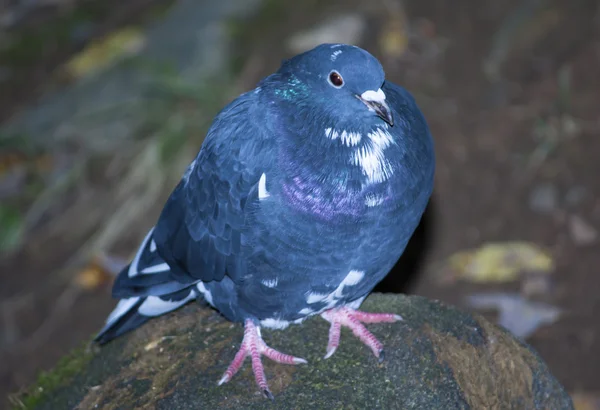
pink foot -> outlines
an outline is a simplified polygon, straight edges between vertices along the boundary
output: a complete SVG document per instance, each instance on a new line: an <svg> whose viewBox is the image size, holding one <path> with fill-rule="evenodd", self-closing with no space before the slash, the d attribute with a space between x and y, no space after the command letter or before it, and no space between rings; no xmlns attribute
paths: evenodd
<svg viewBox="0 0 600 410"><path fill-rule="evenodd" d="M244 337L240 348L231 363L218 383L220 385L229 381L238 372L247 356L251 357L253 371L257 385L266 397L273 400L274 398L268 387L261 359L261 354L279 363L288 364L304 364L308 362L304 359L295 357L290 355L284 354L269 347L263 340L260 333L260 327L256 326L251 320L247 319L245 325Z"/></svg>
<svg viewBox="0 0 600 410"><path fill-rule="evenodd" d="M339 346L341 327L346 326L366 345L371 349L380 362L384 360L383 345L377 339L362 323L376 323L393 322L402 320L401 316L393 314L379 313L368 313L352 309L348 307L341 307L323 312L321 316L331 324L329 332L329 339L325 359L331 357Z"/></svg>

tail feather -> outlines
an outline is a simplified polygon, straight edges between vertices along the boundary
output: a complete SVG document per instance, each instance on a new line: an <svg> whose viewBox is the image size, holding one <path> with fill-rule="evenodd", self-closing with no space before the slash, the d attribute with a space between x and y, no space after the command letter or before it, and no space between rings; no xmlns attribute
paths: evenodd
<svg viewBox="0 0 600 410"><path fill-rule="evenodd" d="M151 318L167 313L180 307L197 296L196 283L181 283L172 279L169 265L165 263L156 251L156 246L152 238L153 230L151 230L144 240L131 264L121 271L117 278L113 287L113 297L122 298L107 319L104 327L95 338L96 343L103 344L123 334L140 326Z"/></svg>
<svg viewBox="0 0 600 410"><path fill-rule="evenodd" d="M150 318L141 315L137 313L140 306L144 301L144 298L135 297L133 298L120 300L115 308L109 316L104 327L93 340L100 344L104 344L113 339L123 334L140 326Z"/></svg>
<svg viewBox="0 0 600 410"><path fill-rule="evenodd" d="M186 295L183 297L184 292L179 292L171 295L163 296L134 297L120 300L115 308L108 318L104 327L95 338L96 343L103 344L119 336L140 326L153 317L159 316L174 310L182 306L196 297L196 293L192 287L185 290Z"/></svg>

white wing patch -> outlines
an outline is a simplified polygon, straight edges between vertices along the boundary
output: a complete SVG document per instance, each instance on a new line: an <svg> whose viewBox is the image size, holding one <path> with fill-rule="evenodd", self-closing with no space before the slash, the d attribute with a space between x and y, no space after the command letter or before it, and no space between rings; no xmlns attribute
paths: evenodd
<svg viewBox="0 0 600 410"><path fill-rule="evenodd" d="M202 283L201 281L197 283L196 287L201 294L202 292L202 294L204 298L210 305L214 307L213 300L211 292L207 289L203 282Z"/></svg>
<svg viewBox="0 0 600 410"><path fill-rule="evenodd" d="M142 242L134 258L129 267L128 272L128 277L132 277L136 276L139 272L138 271L138 267L139 261L144 250L153 232L154 226L148 233Z"/></svg>
<svg viewBox="0 0 600 410"><path fill-rule="evenodd" d="M121 299L113 310L108 317L106 321L106 325L108 326L110 325L121 317L126 313L139 301L140 297L131 297L133 298Z"/></svg>
<svg viewBox="0 0 600 410"><path fill-rule="evenodd" d="M393 143L393 138L387 130L378 127L375 131L368 133L369 143L365 144L352 153L351 158L351 163L361 168L363 173L370 184L383 182L390 178L394 171L392 166L385 157L384 150Z"/></svg>
<svg viewBox="0 0 600 410"><path fill-rule="evenodd" d="M141 304L138 310L139 313L145 316L158 316L173 310L185 304L194 297L193 292L190 291L190 294L185 298L181 300L173 301L164 300L157 296L148 296L146 300Z"/></svg>
<svg viewBox="0 0 600 410"><path fill-rule="evenodd" d="M144 269L139 273L143 274L151 274L168 271L170 268L168 264L163 262L163 263L148 267Z"/></svg>
<svg viewBox="0 0 600 410"><path fill-rule="evenodd" d="M259 200L263 200L269 197L270 195L266 188L266 175L267 174L263 173L260 178L259 182L258 191L258 196Z"/></svg>
<svg viewBox="0 0 600 410"><path fill-rule="evenodd" d="M154 239L150 239L152 236L154 230L154 226L147 234L140 246L134 258L130 264L128 270L127 275L131 278L136 276L140 274L153 274L168 271L170 268L168 264L164 262L151 266L149 266L139 271L139 265L140 259L147 247L150 253L155 252L157 247ZM148 246L149 240L150 242Z"/></svg>

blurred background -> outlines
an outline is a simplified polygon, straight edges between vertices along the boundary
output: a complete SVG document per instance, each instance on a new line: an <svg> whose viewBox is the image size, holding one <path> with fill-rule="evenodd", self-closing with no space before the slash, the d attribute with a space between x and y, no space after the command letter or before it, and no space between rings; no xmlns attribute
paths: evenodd
<svg viewBox="0 0 600 410"><path fill-rule="evenodd" d="M344 42L361 45L380 59L389 79L410 89L425 114L436 142L437 170L434 198L404 257L377 290L419 294L481 313L532 345L571 394L578 409L600 409L600 79L600 10L596 0L371 0L288 1L259 0L0 0L0 409L9 394L34 381L39 371L50 368L69 350L89 341L116 302L109 297L114 273L133 255L140 240L154 223L167 196L198 149L212 117L227 102L279 67L279 61L324 42Z"/></svg>

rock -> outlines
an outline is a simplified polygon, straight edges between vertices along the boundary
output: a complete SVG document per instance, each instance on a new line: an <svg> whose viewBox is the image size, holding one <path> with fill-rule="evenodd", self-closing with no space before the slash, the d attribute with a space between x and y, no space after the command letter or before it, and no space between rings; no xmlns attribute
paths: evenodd
<svg viewBox="0 0 600 410"><path fill-rule="evenodd" d="M552 184L546 182L535 187L530 194L529 205L533 211L545 214L552 213L557 208L558 202L558 189Z"/></svg>
<svg viewBox="0 0 600 410"><path fill-rule="evenodd" d="M583 246L588 245L592 243L597 239L598 233L595 228L588 223L582 218L576 215L571 215L568 220L568 225L569 231L574 243L579 246Z"/></svg>
<svg viewBox="0 0 600 410"><path fill-rule="evenodd" d="M264 339L273 347L309 360L309 365L297 366L279 365L265 358L263 362L275 399L274 408L312 409L318 408L371 409L377 408L426 409L573 409L571 400L535 352L503 330L484 319L421 297L373 294L363 304L364 310L394 312L403 315L403 322L368 326L386 347L385 361L380 365L370 351L347 331L343 331L340 347L330 359L324 360L329 323L316 317L282 331L263 331ZM230 383L217 387L217 382L233 357L242 337L242 327L226 321L215 311L192 304L178 311L151 321L133 333L116 340L94 352L75 353L52 372L40 378L40 383L19 399L27 409L124 409L143 408L166 409L268 409L270 404L259 392L253 380L249 360Z"/></svg>
<svg viewBox="0 0 600 410"><path fill-rule="evenodd" d="M528 300L521 295L516 293L496 292L491 292L487 293L477 293L469 296L467 300L470 306L479 309L493 308L499 311L498 323L509 331L514 335L524 340L533 334L539 327L553 323L560 318L561 310L554 306L540 302L532 302Z"/></svg>

